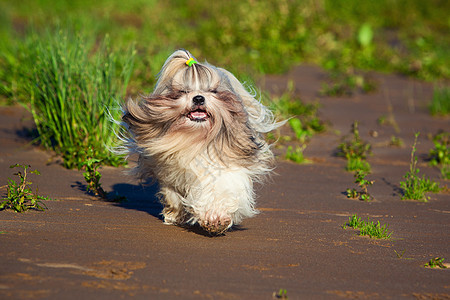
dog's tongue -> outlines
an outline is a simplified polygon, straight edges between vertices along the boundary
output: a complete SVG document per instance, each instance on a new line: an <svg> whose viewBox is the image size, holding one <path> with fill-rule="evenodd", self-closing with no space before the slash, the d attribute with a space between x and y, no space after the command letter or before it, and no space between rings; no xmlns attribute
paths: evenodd
<svg viewBox="0 0 450 300"><path fill-rule="evenodd" d="M191 116L196 119L205 119L207 116L206 112L202 111L193 111L192 113L191 111Z"/></svg>

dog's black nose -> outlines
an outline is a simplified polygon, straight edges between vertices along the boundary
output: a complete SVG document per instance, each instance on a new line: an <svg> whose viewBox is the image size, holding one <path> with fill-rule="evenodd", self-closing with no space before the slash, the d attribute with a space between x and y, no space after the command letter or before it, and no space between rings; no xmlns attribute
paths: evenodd
<svg viewBox="0 0 450 300"><path fill-rule="evenodd" d="M195 105L203 105L205 103L205 99L204 96L200 95L195 96L193 97L193 101Z"/></svg>

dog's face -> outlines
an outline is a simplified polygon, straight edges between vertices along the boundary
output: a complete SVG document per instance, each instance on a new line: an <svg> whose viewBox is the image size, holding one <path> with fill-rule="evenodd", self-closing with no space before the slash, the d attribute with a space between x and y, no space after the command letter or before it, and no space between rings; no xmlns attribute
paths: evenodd
<svg viewBox="0 0 450 300"><path fill-rule="evenodd" d="M234 91L228 78L222 70L209 65L201 64L196 63L190 67L184 66L173 73L172 70L162 69L164 71L172 74L162 74L155 90L151 97L154 103L160 102L165 103L170 111L172 125L169 131L189 131L206 129L211 135L210 131L217 127L226 125L229 126L236 122L245 122L245 114L242 102L238 94Z"/></svg>

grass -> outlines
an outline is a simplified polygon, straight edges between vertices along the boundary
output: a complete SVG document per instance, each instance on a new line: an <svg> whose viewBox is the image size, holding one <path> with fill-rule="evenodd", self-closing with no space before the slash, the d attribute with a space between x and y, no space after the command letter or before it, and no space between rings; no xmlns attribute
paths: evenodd
<svg viewBox="0 0 450 300"><path fill-rule="evenodd" d="M352 125L351 132L352 136L351 138L345 137L342 143L338 144L338 150L337 155L347 158L347 162L346 171L356 171L361 170L366 172L370 172L370 164L365 160L371 153L371 145L360 138L358 126L358 122L354 121Z"/></svg>
<svg viewBox="0 0 450 300"><path fill-rule="evenodd" d="M311 160L307 159L304 155L303 152L306 147L307 146L303 144L302 146L295 146L295 150L292 146L288 146L286 152L285 157L286 159L294 162L300 164L304 164L311 163Z"/></svg>
<svg viewBox="0 0 450 300"><path fill-rule="evenodd" d="M430 113L434 116L448 116L450 113L450 87L446 87L438 88L440 87L435 87L433 93L433 94L432 100L429 106Z"/></svg>
<svg viewBox="0 0 450 300"><path fill-rule="evenodd" d="M440 268L444 269L448 267L442 262L446 259L440 257L436 257L431 259L430 260L428 263L424 264L425 267L434 268Z"/></svg>
<svg viewBox="0 0 450 300"><path fill-rule="evenodd" d="M400 185L403 190L402 200L416 200L424 202L428 202L429 198L426 194L428 192L432 192L436 193L440 191L439 185L440 184L436 182L422 176L422 178L419 177L420 170L417 166L417 157L415 156L417 141L420 133L416 133L414 143L412 147L411 155L410 168L404 177L406 181L401 181Z"/></svg>
<svg viewBox="0 0 450 300"><path fill-rule="evenodd" d="M287 87L287 91L278 97L273 97L269 100L267 96L263 100L277 115L281 119L289 119L288 123L298 141L302 143L308 142L313 135L319 133L324 132L326 129L325 123L318 118L318 111L319 105L316 103L305 103L294 94L295 88L293 82L289 80Z"/></svg>
<svg viewBox="0 0 450 300"><path fill-rule="evenodd" d="M389 146L393 147L397 147L399 148L403 147L404 143L402 139L399 137L395 137L397 136L392 135L390 140L389 142Z"/></svg>
<svg viewBox="0 0 450 300"><path fill-rule="evenodd" d="M433 137L433 142L435 146L434 148L430 150L429 154L430 164L432 166L437 166L440 170L441 174L444 179L450 179L450 152L449 148L450 142L450 132L441 132Z"/></svg>
<svg viewBox="0 0 450 300"><path fill-rule="evenodd" d="M134 77L135 87L152 87L155 76L168 53L181 46L190 50L199 58L206 58L210 61L240 74L262 74L283 72L298 62L316 63L331 71L337 70L343 74L357 74L356 69L397 72L428 80L450 77L450 70L447 48L449 44L447 14L450 5L435 0L425 3L419 0L411 0L364 2L354 0L346 1L346 5L341 5L331 0L290 1L286 0L212 2L204 0L195 1L195 5L180 0L160 1L151 0L147 1L135 0L126 1L102 0L95 3L85 0L64 1L57 4L49 0L3 1L0 6L2 12L0 36L5 50L23 37L23 30L33 24L40 29L58 24L76 23L80 29L87 28L100 40L108 33L117 45L123 46L135 41L139 43L137 67ZM8 73L5 68L3 75L7 77Z"/></svg>
<svg viewBox="0 0 450 300"><path fill-rule="evenodd" d="M15 164L10 166L10 168L23 168L23 172L19 171L13 175L18 175L20 183L8 178L8 185L6 186L7 190L7 195L0 203L0 210L7 209L11 209L17 212L24 212L30 209L40 210L42 211L47 208L41 200L51 200L50 198L38 195L38 189L34 192L31 188L32 182L28 178L29 174L41 175L38 170L29 171L30 165Z"/></svg>
<svg viewBox="0 0 450 300"><path fill-rule="evenodd" d="M60 31L54 32L48 32L42 36L32 35L26 41L21 51L22 55L19 59L18 96L31 111L39 134L38 141L47 148L55 151L63 157L65 167L70 168L80 167L87 158L87 152L92 149L96 157L100 159L106 164L116 166L122 163L123 159L114 154L109 150L118 142L114 133L118 126L109 119L120 119L119 101L125 96L127 84L132 73L134 51L131 46L124 56L112 51L110 47L110 40L108 36L96 45L92 44L87 36L69 31ZM29 99L28 103L22 99Z"/></svg>
<svg viewBox="0 0 450 300"><path fill-rule="evenodd" d="M275 299L288 299L287 290L285 289L281 289L277 292L274 292L272 296L274 300Z"/></svg>
<svg viewBox="0 0 450 300"><path fill-rule="evenodd" d="M393 233L388 231L388 225L381 226L379 221L375 224L374 222L370 222L368 217L367 221L360 220L362 218L358 218L356 214L350 216L348 222L343 225L344 230L348 227L360 230L359 235L362 236L369 236L370 238L385 239L390 239L392 234Z"/></svg>
<svg viewBox="0 0 450 300"><path fill-rule="evenodd" d="M357 199L368 202L369 201L373 200L373 196L369 194L368 189L368 187L372 185L375 181L367 180L365 177L369 174L366 172L361 170L357 170L354 175L355 179L355 183L357 183L360 188L360 192L355 189L347 189L346 191L348 199L349 198Z"/></svg>
<svg viewBox="0 0 450 300"><path fill-rule="evenodd" d="M294 94L295 89L292 81L288 81L287 91L280 96L270 98L266 95L262 101L274 111L279 119L288 119L288 124L292 132L296 142L301 145L289 146L286 149L285 158L289 160L300 164L304 163L308 163L312 162L304 157L303 152L306 147L306 145L313 136L326 130L326 124L318 118L318 103L305 103ZM285 136L278 140L279 142L292 140L291 136ZM267 137L271 140L276 140L272 134Z"/></svg>

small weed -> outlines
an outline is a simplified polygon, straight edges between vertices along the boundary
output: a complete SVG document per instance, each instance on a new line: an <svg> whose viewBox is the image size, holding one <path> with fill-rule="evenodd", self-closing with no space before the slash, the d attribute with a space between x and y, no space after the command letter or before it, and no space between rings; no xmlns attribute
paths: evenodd
<svg viewBox="0 0 450 300"><path fill-rule="evenodd" d="M371 168L370 164L365 160L360 158L350 158L347 162L346 170L350 172L350 171L354 171L361 170L366 172L370 172Z"/></svg>
<svg viewBox="0 0 450 300"><path fill-rule="evenodd" d="M304 142L313 136L313 131L309 130L309 129L304 127L300 119L296 118L293 118L288 120L288 122L295 134L295 135L300 142Z"/></svg>
<svg viewBox="0 0 450 300"><path fill-rule="evenodd" d="M277 292L279 293L275 292L273 294L273 298L276 299L288 299L287 290L285 289L281 289Z"/></svg>
<svg viewBox="0 0 450 300"><path fill-rule="evenodd" d="M100 180L102 176L100 172L97 170L101 162L101 160L93 158L88 157L86 161L82 164L86 171L83 174L85 179L87 183L87 192L91 193L98 197L106 199L107 198L107 194L101 186Z"/></svg>
<svg viewBox="0 0 450 300"><path fill-rule="evenodd" d="M104 190L101 185L100 180L102 176L98 169L102 162L101 160L92 157L94 151L90 150L89 151L86 161L82 163L79 167L85 169L83 175L87 184L87 192L92 194L98 197L103 199L108 200L109 193ZM112 199L112 201L122 201L126 200L126 197L118 195L115 195Z"/></svg>
<svg viewBox="0 0 450 300"><path fill-rule="evenodd" d="M432 101L429 107L430 111L430 113L434 116L436 115L445 116L450 114L450 87L437 88L435 87L433 92L433 96Z"/></svg>
<svg viewBox="0 0 450 300"><path fill-rule="evenodd" d="M317 116L318 104L304 103L294 95L294 86L291 80L287 87L287 92L280 96L272 98L270 102L266 101L272 110L277 112L277 114L284 119L290 118L288 122L296 137L299 141L303 143L307 141L315 134L325 131L325 125Z"/></svg>
<svg viewBox="0 0 450 300"><path fill-rule="evenodd" d="M358 122L354 121L351 132L353 136L353 138L349 140L344 140L338 147L338 151L337 155L345 157L347 160L347 165L346 170L349 171L363 170L369 173L370 169L370 164L366 160L367 156L371 155L371 145L360 138L358 127Z"/></svg>
<svg viewBox="0 0 450 300"><path fill-rule="evenodd" d="M303 152L306 147L305 143L301 146L296 146L294 151L293 146L288 146L285 156L286 159L290 160L299 164L304 164L311 163L311 161L306 158L305 157L303 153Z"/></svg>
<svg viewBox="0 0 450 300"><path fill-rule="evenodd" d="M23 212L29 209L44 210L47 208L41 200L51 200L50 198L37 195L38 189L36 189L36 192L33 192L31 188L32 182L28 181L28 175L33 174L40 175L38 170L28 171L29 165L14 164L9 167L14 168L18 167L23 169L23 173L19 171L13 174L20 178L20 184L9 178L8 177L7 193L7 197L2 199L3 200L0 204L0 210L5 209L11 209L17 212Z"/></svg>
<svg viewBox="0 0 450 300"><path fill-rule="evenodd" d="M348 227L354 228L358 228L363 222L360 217L359 219L356 214L355 214L350 217L349 216L349 221L343 225L343 228L346 229Z"/></svg>
<svg viewBox="0 0 450 300"><path fill-rule="evenodd" d="M348 226L349 227L360 230L359 236L369 236L370 238L385 239L390 239L393 232L388 232L388 225L381 225L378 220L376 224L373 222L369 222L369 217L367 221L363 221L355 214L349 217L349 221L342 226L345 230Z"/></svg>
<svg viewBox="0 0 450 300"><path fill-rule="evenodd" d="M322 83L322 88L320 92L322 95L333 96L342 96L346 95L349 96L353 94L358 90L364 93L367 93L375 90L376 86L374 82L366 75L361 75L354 72L352 68L348 68L350 69L342 71L340 70L332 70L329 75L331 83Z"/></svg>
<svg viewBox="0 0 450 300"><path fill-rule="evenodd" d="M413 200L417 200L425 202L428 202L429 198L424 193L431 192L436 193L440 191L439 185L440 184L436 182L422 176L422 178L418 177L420 171L417 167L417 158L415 155L416 147L419 134L420 133L416 133L414 143L412 147L411 155L410 170L404 175L405 181L401 181L400 185L403 190L403 195L401 199L404 200L408 199Z"/></svg>
<svg viewBox="0 0 450 300"><path fill-rule="evenodd" d="M403 147L404 143L402 139L399 137L393 136L392 135L389 143L389 146L394 147L399 147L399 148Z"/></svg>
<svg viewBox="0 0 450 300"><path fill-rule="evenodd" d="M355 183L357 183L361 189L361 191L357 191L356 189L348 189L346 190L348 198L359 199L367 202L373 200L373 197L369 194L368 190L368 186L370 186L375 182L373 181L368 180L365 178L368 174L368 173L362 170L357 170L354 175L355 179Z"/></svg>
<svg viewBox="0 0 450 300"><path fill-rule="evenodd" d="M430 260L428 263L424 264L425 267L434 268L440 268L444 269L448 267L442 262L446 259L440 257L436 257L431 259Z"/></svg>
<svg viewBox="0 0 450 300"><path fill-rule="evenodd" d="M430 160L430 165L439 167L441 174L444 179L450 179L450 153L449 149L450 141L450 136L449 132L443 132L434 136L433 141L435 148L430 150L429 154Z"/></svg>
<svg viewBox="0 0 450 300"><path fill-rule="evenodd" d="M400 255L394 248L394 251L399 259L402 259L404 254L406 250L403 250Z"/></svg>

